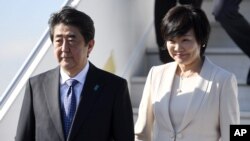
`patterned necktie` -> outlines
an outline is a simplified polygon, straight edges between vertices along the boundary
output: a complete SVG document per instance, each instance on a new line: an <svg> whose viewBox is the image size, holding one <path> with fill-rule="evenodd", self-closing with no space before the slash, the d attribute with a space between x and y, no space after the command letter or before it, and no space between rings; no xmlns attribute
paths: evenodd
<svg viewBox="0 0 250 141"><path fill-rule="evenodd" d="M74 87L78 82L79 81L72 79L70 79L66 81L66 83L68 86L69 87L67 93L64 98L64 129L65 137L67 138L69 133L74 116L76 109L76 96L74 92Z"/></svg>

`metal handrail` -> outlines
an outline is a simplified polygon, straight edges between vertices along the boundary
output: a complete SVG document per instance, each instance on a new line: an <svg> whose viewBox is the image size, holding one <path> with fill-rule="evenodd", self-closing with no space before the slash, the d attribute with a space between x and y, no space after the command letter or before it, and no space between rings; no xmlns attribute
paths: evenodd
<svg viewBox="0 0 250 141"><path fill-rule="evenodd" d="M15 76L2 95L1 94L0 101L0 105L1 107L3 103L4 104L5 99L6 100L13 90L18 83L21 78L26 70L27 70L31 63L34 58L37 54L41 48L41 44L44 42L45 38L46 37L48 33L48 29L46 29L46 30L42 37L38 42L29 55L26 59L25 61L18 71Z"/></svg>
<svg viewBox="0 0 250 141"><path fill-rule="evenodd" d="M144 48L145 50L145 41L146 39L153 27L153 20L151 20L146 27L143 33L140 37L140 38L137 43L133 51L132 52L132 53L129 58L129 60L125 66L125 68L121 75L123 77L127 77L130 68L134 68L133 67L137 62L135 61L138 56L138 54L144 53L142 51Z"/></svg>

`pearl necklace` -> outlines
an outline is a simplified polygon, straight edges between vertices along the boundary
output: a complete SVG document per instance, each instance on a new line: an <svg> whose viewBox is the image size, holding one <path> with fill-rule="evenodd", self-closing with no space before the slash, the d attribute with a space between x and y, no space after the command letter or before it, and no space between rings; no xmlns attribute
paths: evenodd
<svg viewBox="0 0 250 141"><path fill-rule="evenodd" d="M179 84L179 88L177 88L176 92L177 90L177 94L178 93L184 92L182 90L182 83L184 79L184 78L188 78L194 75L196 73L190 73L186 76L184 76L184 73L181 73L180 76Z"/></svg>

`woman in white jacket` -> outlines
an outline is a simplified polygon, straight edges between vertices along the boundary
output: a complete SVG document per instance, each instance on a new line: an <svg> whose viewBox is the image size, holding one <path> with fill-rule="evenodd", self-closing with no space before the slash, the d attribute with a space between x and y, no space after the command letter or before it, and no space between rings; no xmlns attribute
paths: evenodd
<svg viewBox="0 0 250 141"><path fill-rule="evenodd" d="M206 48L210 30L209 22L204 12L200 9L187 6L176 6L167 13L162 22L162 32L166 47L170 55L175 60L173 62L158 66L152 67L148 75L144 89L142 98L139 109L139 113L135 128L135 140L148 141L229 141L230 133L230 124L239 124L240 120L239 106L237 97L238 93L237 80L233 74L212 63L204 54Z"/></svg>

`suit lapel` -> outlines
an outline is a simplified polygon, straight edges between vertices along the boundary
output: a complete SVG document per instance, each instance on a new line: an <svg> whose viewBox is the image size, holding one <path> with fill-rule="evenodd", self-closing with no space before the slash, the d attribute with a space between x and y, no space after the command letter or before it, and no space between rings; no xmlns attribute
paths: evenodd
<svg viewBox="0 0 250 141"><path fill-rule="evenodd" d="M195 88L192 99L186 111L179 129L178 128L178 132L184 129L196 115L200 108L202 104L205 100L209 93L206 93L210 91L212 82L213 79L216 71L210 61L206 58L203 65L202 69L200 73L200 77L198 81L198 85L197 88Z"/></svg>
<svg viewBox="0 0 250 141"><path fill-rule="evenodd" d="M82 125L92 110L94 106L95 102L99 95L100 91L102 88L102 83L100 83L101 78L100 77L98 69L93 65L90 62L90 65L85 82L81 95L80 102L74 119L73 126L70 133L69 140L72 140L75 135ZM103 80L102 81L103 83Z"/></svg>
<svg viewBox="0 0 250 141"><path fill-rule="evenodd" d="M59 97L60 99L59 92L60 94L59 89L60 82L59 84L60 78L59 71L59 67L55 68L57 69L52 70L52 72L48 75L46 83L43 84L44 91L48 108L50 116L55 127L62 141L63 139L64 141L64 135L62 125L61 115L60 108Z"/></svg>
<svg viewBox="0 0 250 141"><path fill-rule="evenodd" d="M174 130L174 129L170 119L169 106L171 91L174 78L177 66L178 65L174 62L170 64L169 68L165 67L163 71L163 75L162 75L158 91L158 97L157 99L163 100L166 102L161 102L164 104L161 106L166 107L166 109L164 108L166 111L164 115L163 120L167 120L164 122L166 122L168 127L167 128L172 130L173 132Z"/></svg>

